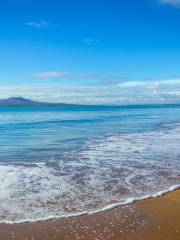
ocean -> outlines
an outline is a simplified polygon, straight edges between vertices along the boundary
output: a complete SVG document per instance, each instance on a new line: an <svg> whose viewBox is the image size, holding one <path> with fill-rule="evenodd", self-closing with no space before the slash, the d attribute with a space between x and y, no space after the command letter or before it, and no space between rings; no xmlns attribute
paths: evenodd
<svg viewBox="0 0 180 240"><path fill-rule="evenodd" d="M0 222L13 223L28 221L35 221L96 213L102 211L138 200L161 195L168 191L174 190L180 186L180 105L144 105L140 106L53 106L19 107L0 107Z"/></svg>

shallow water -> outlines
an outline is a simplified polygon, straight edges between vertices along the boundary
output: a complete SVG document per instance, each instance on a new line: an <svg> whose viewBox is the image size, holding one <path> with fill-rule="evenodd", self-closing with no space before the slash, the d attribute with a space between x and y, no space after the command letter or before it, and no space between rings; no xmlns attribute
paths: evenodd
<svg viewBox="0 0 180 240"><path fill-rule="evenodd" d="M180 106L158 106L97 107L93 106L33 107L0 107L0 184L0 222L16 222L28 220L38 220L91 212L121 203L157 193L180 183Z"/></svg>

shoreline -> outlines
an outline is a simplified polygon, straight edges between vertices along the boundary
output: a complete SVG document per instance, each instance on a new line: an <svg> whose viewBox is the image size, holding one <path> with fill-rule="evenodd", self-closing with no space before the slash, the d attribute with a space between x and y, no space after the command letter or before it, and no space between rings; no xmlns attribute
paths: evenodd
<svg viewBox="0 0 180 240"><path fill-rule="evenodd" d="M0 239L6 240L15 239L20 240L24 239L29 240L54 240L52 239L71 240L81 239L88 240L112 240L125 240L123 239L132 240L141 239L150 240L155 239L162 240L176 240L180 239L180 188L178 190L168 193L160 197L157 197L145 200L138 201L132 204L122 206L103 212L92 215L84 215L77 217L73 217L62 219L56 219L31 223L7 224L0 224Z"/></svg>
<svg viewBox="0 0 180 240"><path fill-rule="evenodd" d="M59 216L51 216L43 218L35 219L29 219L17 221L4 221L0 222L0 224L11 224L9 225L18 224L26 224L49 221L56 221L64 219L73 218L84 216L90 216L106 212L123 206L127 206L139 202L152 199L154 198L158 198L175 191L180 190L180 184L178 184L172 186L166 190L162 190L157 192L157 193L147 195L137 198L127 198L127 200L126 201L112 204L110 204L102 208L90 211L90 212L84 211L86 212L80 212Z"/></svg>

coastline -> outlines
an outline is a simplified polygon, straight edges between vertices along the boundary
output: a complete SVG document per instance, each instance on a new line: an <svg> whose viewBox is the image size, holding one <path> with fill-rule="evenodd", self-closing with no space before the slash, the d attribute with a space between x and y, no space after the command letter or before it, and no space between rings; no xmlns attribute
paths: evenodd
<svg viewBox="0 0 180 240"><path fill-rule="evenodd" d="M48 240L59 239L64 240L68 239L73 240L79 239L92 240L109 240L137 240L141 239L150 240L154 239L163 240L180 240L180 189L170 192L160 197L157 197L138 201L132 204L121 206L108 211L103 212L92 215L84 215L77 217L73 217L62 219L57 219L31 223L9 224L0 224L0 239L6 240L15 239L19 240L23 239L30 240Z"/></svg>
<svg viewBox="0 0 180 240"><path fill-rule="evenodd" d="M16 221L8 221L0 222L0 224L9 224L13 225L14 224L33 223L49 221L61 220L62 219L78 217L85 216L89 216L102 213L108 211L121 207L129 205L134 204L137 202L147 200L154 198L161 197L169 193L174 192L178 190L180 190L180 184L176 185L174 185L165 190L158 191L157 193L146 195L143 196L138 198L127 198L124 202L114 203L106 206L102 208L96 209L88 212L86 211L82 212L72 213L66 215L58 216L54 216L52 215L48 217L36 219L27 219Z"/></svg>

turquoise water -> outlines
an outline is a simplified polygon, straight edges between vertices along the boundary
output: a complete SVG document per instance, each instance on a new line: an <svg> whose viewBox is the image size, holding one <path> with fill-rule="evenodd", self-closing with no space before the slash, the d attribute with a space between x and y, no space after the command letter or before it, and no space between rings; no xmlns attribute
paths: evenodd
<svg viewBox="0 0 180 240"><path fill-rule="evenodd" d="M27 162L40 161L48 161L49 157L54 158L64 155L65 152L81 146L87 139L102 136L106 134L129 133L156 130L165 124L169 124L180 121L180 106L155 106L148 107L144 106L114 107L96 107L65 106L61 107L0 107L0 131L1 135L0 144L0 161L23 161Z"/></svg>
<svg viewBox="0 0 180 240"><path fill-rule="evenodd" d="M20 107L0 107L0 180L1 184L0 195L0 222L7 221L15 222L19 221L44 219L52 217L59 217L101 209L113 203L123 202L130 198L139 198L147 194L153 194L180 183L180 106L176 105L154 105L149 106L132 106L114 107L98 106Z"/></svg>

